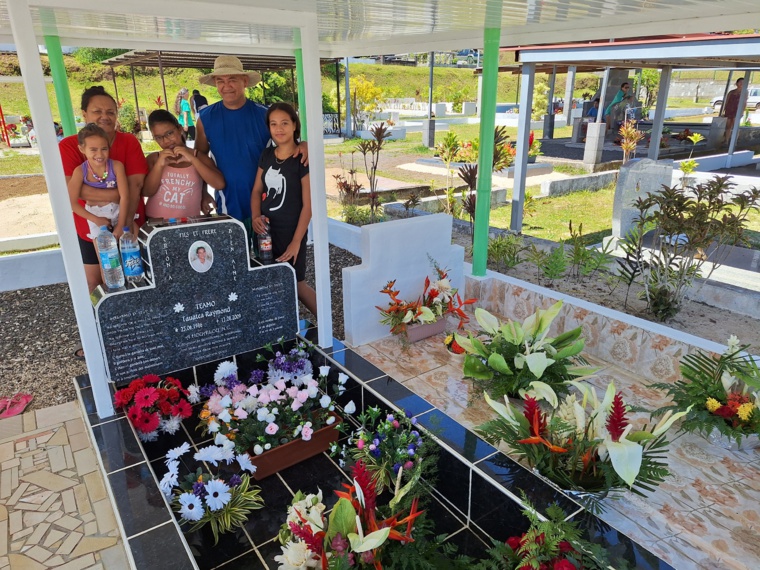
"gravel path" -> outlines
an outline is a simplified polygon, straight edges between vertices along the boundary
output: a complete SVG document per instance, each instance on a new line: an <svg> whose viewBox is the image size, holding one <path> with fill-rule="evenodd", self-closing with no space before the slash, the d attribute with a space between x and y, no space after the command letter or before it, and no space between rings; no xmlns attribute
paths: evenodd
<svg viewBox="0 0 760 570"><path fill-rule="evenodd" d="M0 397L9 396L19 391L34 393L35 397L28 409L39 409L73 400L75 395L72 379L86 372L85 362L73 357L73 351L78 347L80 342L69 291L67 283L24 290L0 293L0 343L3 353L0 363ZM342 268L359 264L361 260L344 250L330 245L331 277L331 295L333 311L333 336L343 340ZM314 283L313 263L309 262L307 266L307 282ZM302 309L300 316L314 322L314 316ZM312 261L312 250L310 246L307 259Z"/></svg>

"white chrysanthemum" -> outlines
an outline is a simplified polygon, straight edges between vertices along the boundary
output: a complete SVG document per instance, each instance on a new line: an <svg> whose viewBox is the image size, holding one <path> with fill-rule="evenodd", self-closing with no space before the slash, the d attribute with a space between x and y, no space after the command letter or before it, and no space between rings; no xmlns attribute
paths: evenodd
<svg viewBox="0 0 760 570"><path fill-rule="evenodd" d="M179 430L181 423L181 418L178 416L172 416L168 419L162 419L159 425L159 429L165 433L171 434L175 434Z"/></svg>
<svg viewBox="0 0 760 570"><path fill-rule="evenodd" d="M192 384L187 388L188 394L187 398L190 403L194 404L199 403L201 398L199 388L196 384Z"/></svg>
<svg viewBox="0 0 760 570"><path fill-rule="evenodd" d="M167 498L171 497L173 489L177 484L178 480L178 475L177 471L171 471L171 470L164 474L162 479L159 483L159 487L162 492Z"/></svg>
<svg viewBox="0 0 760 570"><path fill-rule="evenodd" d="M277 570L307 570L311 568L316 568L319 560L308 548L304 542L289 542L281 547L283 553L274 557L274 560L280 564Z"/></svg>
<svg viewBox="0 0 760 570"><path fill-rule="evenodd" d="M236 455L236 459L239 464L241 469L247 471L251 473L255 473L257 468L250 460L250 456L246 453Z"/></svg>
<svg viewBox="0 0 760 570"><path fill-rule="evenodd" d="M432 287L439 291L439 297L436 298L441 300L447 303L452 297L452 287L450 282L448 278L444 278L434 283Z"/></svg>
<svg viewBox="0 0 760 570"><path fill-rule="evenodd" d="M214 376L214 382L218 385L223 385L226 378L232 377L237 378L237 366L231 361L224 361L218 365L217 369Z"/></svg>
<svg viewBox="0 0 760 570"><path fill-rule="evenodd" d="M180 446L172 449L167 452L166 457L167 463L170 461L176 460L190 450L190 444L187 442L185 442Z"/></svg>
<svg viewBox="0 0 760 570"><path fill-rule="evenodd" d="M192 521L197 521L201 519L205 513L204 510L201 499L190 492L186 492L179 496L179 502L181 506L180 514L185 520Z"/></svg>
<svg viewBox="0 0 760 570"><path fill-rule="evenodd" d="M152 442L158 440L158 429L147 433L142 432L138 430L137 434L139 438L142 442Z"/></svg>
<svg viewBox="0 0 760 570"><path fill-rule="evenodd" d="M221 480L211 480L203 487L207 493L205 499L206 503L210 510L215 511L223 508L229 501L231 497L229 490L229 486Z"/></svg>
<svg viewBox="0 0 760 570"><path fill-rule="evenodd" d="M171 460L167 462L167 466L168 472L177 475L179 471L179 461L177 460Z"/></svg>
<svg viewBox="0 0 760 570"><path fill-rule="evenodd" d="M211 420L208 424L207 428L210 433L214 433L218 432L220 428L220 424L214 420Z"/></svg>
<svg viewBox="0 0 760 570"><path fill-rule="evenodd" d="M212 465L217 466L218 462L222 460L222 449L214 445L210 445L200 449L194 455L194 459L198 461L211 463Z"/></svg>

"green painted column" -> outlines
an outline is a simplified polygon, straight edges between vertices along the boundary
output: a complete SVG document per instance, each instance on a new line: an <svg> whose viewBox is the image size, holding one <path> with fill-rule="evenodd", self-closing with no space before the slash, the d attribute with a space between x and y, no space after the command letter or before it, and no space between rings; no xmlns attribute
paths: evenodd
<svg viewBox="0 0 760 570"><path fill-rule="evenodd" d="M480 116L480 146L479 153L473 252L473 276L482 276L486 275L489 219L491 202L492 168L493 162L495 116L497 92L500 35L500 28L485 28L484 39L483 74ZM489 2L487 23L501 23L501 2Z"/></svg>
<svg viewBox="0 0 760 570"><path fill-rule="evenodd" d="M64 62L63 60L60 40L58 36L50 35L45 35L44 39L48 54L52 78L57 100L58 107L65 136L76 134L77 130Z"/></svg>
<svg viewBox="0 0 760 570"><path fill-rule="evenodd" d="M302 48L295 49L297 81L298 99L298 108L301 125L301 140L308 141L306 119L305 86L304 78L303 55Z"/></svg>

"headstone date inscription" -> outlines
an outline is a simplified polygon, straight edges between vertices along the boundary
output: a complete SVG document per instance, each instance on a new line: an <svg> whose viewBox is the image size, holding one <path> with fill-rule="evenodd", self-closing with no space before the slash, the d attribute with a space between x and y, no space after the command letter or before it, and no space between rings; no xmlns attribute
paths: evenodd
<svg viewBox="0 0 760 570"><path fill-rule="evenodd" d="M178 225L146 223L140 232L140 241L144 249L147 282L145 286L102 295L94 307L110 379L116 383L127 382L148 373L164 374L259 348L280 338L295 339L298 327L295 273L290 265L280 264L250 268L246 235L243 225L225 215L203 221Z"/></svg>

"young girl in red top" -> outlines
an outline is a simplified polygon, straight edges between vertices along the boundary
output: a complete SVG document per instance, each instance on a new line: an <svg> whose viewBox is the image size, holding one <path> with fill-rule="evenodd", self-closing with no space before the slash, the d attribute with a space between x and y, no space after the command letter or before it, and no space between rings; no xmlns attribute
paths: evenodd
<svg viewBox="0 0 760 570"><path fill-rule="evenodd" d="M310 187L308 166L302 164L299 157L294 158L300 134L300 121L293 107L286 103L275 103L268 108L266 120L272 140L277 146L266 148L262 153L251 198L252 222L253 230L258 234L264 233L268 223L272 241L273 256L279 262L290 262L296 272L298 298L313 315L317 316L316 293L305 281L306 234L311 217Z"/></svg>

